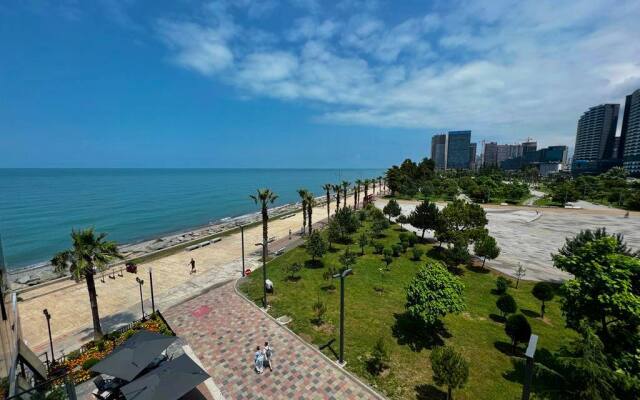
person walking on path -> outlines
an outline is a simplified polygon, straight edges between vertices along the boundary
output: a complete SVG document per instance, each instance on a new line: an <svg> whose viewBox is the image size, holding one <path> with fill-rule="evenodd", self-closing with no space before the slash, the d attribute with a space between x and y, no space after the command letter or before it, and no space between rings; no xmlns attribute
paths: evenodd
<svg viewBox="0 0 640 400"><path fill-rule="evenodd" d="M189 263L191 267L190 274L192 274L196 273L196 263L194 259L192 257Z"/></svg>
<svg viewBox="0 0 640 400"><path fill-rule="evenodd" d="M264 370L264 363L265 357L263 351L261 351L260 346L257 346L256 351L254 357L254 361L255 369L258 374L262 374Z"/></svg>
<svg viewBox="0 0 640 400"><path fill-rule="evenodd" d="M273 350L271 346L270 347L268 342L265 342L263 350L264 356L264 366L269 368L271 372L272 371L273 371L272 365L272 361Z"/></svg>

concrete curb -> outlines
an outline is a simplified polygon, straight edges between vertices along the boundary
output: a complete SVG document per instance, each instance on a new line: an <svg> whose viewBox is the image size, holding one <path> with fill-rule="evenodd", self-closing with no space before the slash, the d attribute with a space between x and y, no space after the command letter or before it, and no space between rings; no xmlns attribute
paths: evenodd
<svg viewBox="0 0 640 400"><path fill-rule="evenodd" d="M289 332L292 336L306 347L318 354L323 358L335 369L345 374L348 378L371 394L376 398L380 400L386 400L387 398L344 368L338 366L336 362L332 360L313 345L307 342L290 329L282 324L278 323L276 319L263 309L259 307L252 301L245 296L238 288L238 284L242 278L234 280L234 290L237 295L252 306L267 316L271 320L283 329Z"/></svg>

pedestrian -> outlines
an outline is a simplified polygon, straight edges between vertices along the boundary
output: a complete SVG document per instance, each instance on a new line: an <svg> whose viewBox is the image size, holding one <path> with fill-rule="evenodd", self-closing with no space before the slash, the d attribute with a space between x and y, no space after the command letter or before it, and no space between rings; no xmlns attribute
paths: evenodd
<svg viewBox="0 0 640 400"><path fill-rule="evenodd" d="M292 234L291 229L289 229L289 240L291 240L291 236Z"/></svg>
<svg viewBox="0 0 640 400"><path fill-rule="evenodd" d="M264 370L264 353L261 351L260 346L257 346L256 351L254 357L254 364L255 370L258 374L262 374Z"/></svg>
<svg viewBox="0 0 640 400"><path fill-rule="evenodd" d="M265 342L263 350L264 356L264 366L269 368L271 372L272 370L273 372L272 364L272 360L273 350L271 346L270 347L268 342Z"/></svg>
<svg viewBox="0 0 640 400"><path fill-rule="evenodd" d="M192 257L189 263L189 264L191 267L190 274L192 274L196 273L196 263L194 259Z"/></svg>

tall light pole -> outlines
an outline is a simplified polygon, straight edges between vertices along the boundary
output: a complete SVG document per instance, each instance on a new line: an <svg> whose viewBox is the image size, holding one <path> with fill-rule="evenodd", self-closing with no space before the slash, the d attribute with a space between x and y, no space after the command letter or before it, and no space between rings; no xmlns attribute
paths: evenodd
<svg viewBox="0 0 640 400"><path fill-rule="evenodd" d="M50 323L51 316L46 308L45 310L44 308L43 313L47 322L48 333L50 345L51 357L51 365L55 365L55 358L53 346L51 330Z"/></svg>
<svg viewBox="0 0 640 400"><path fill-rule="evenodd" d="M151 294L152 310L152 314L154 314L156 310L155 308L154 293L153 282L152 269L150 266L149 270L149 274L150 290Z"/></svg>
<svg viewBox="0 0 640 400"><path fill-rule="evenodd" d="M266 310L268 305L267 298L267 293L266 282L267 278L266 263L266 259L267 241L265 240L264 239L262 243L257 243L254 245L258 246L262 246L263 258L262 256L263 282L263 305Z"/></svg>
<svg viewBox="0 0 640 400"><path fill-rule="evenodd" d="M240 225L241 235L241 244L242 264L242 271L241 273L243 278L245 275L245 256L244 249L245 251L244 240L244 225Z"/></svg>
<svg viewBox="0 0 640 400"><path fill-rule="evenodd" d="M534 356L536 349L538 340L538 336L534 334L530 335L529 343L527 349L525 353L526 358L525 373L525 378L523 388L522 396L522 400L529 400L533 374L534 364Z"/></svg>
<svg viewBox="0 0 640 400"><path fill-rule="evenodd" d="M344 358L344 280L348 275L352 274L352 269L347 269L342 272L333 276L333 278L340 278L340 333L339 356L339 365L345 365Z"/></svg>
<svg viewBox="0 0 640 400"><path fill-rule="evenodd" d="M140 297L141 301L142 315L142 320L145 320L144 305L143 300L142 287L144 283L144 281L138 277L136 277L136 281L139 285Z"/></svg>

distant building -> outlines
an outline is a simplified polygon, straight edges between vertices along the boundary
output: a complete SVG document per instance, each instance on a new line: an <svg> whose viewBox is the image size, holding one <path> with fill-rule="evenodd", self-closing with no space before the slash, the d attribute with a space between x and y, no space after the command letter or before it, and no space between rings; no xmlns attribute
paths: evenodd
<svg viewBox="0 0 640 400"><path fill-rule="evenodd" d="M631 176L640 176L640 89L634 91L631 95L626 96L622 127L621 131L620 144L618 148L618 158L622 158L624 168Z"/></svg>
<svg viewBox="0 0 640 400"><path fill-rule="evenodd" d="M549 147L534 151L530 151L519 157L503 161L500 165L501 168L507 170L518 170L526 166L534 166L540 169L545 167L540 167L544 164L559 164L558 170L562 169L567 162L568 149L567 146L549 146Z"/></svg>
<svg viewBox="0 0 640 400"><path fill-rule="evenodd" d="M579 120L577 126L575 148L572 169L572 174L597 174L603 172L620 163L614 157L615 136L620 105L618 104L603 104L591 108L582 115Z"/></svg>
<svg viewBox="0 0 640 400"><path fill-rule="evenodd" d="M490 167L494 167L498 166L497 158L498 152L498 144L495 142L489 142L484 144L482 164L484 168Z"/></svg>
<svg viewBox="0 0 640 400"><path fill-rule="evenodd" d="M476 164L477 164L476 160L477 148L477 143L470 143L469 154L469 169L474 170L476 169Z"/></svg>
<svg viewBox="0 0 640 400"><path fill-rule="evenodd" d="M522 156L523 152L523 146L520 144L506 144L502 145L497 145L497 165L500 165L503 161L521 156Z"/></svg>
<svg viewBox="0 0 640 400"><path fill-rule="evenodd" d="M432 137L431 150L431 159L434 161L436 169L446 169L446 160L447 138L447 133L443 134L439 134Z"/></svg>
<svg viewBox="0 0 640 400"><path fill-rule="evenodd" d="M539 172L540 176L545 177L546 177L552 174L559 173L563 168L563 164L559 162L550 162L546 163L543 163L539 164Z"/></svg>
<svg viewBox="0 0 640 400"><path fill-rule="evenodd" d="M468 169L470 166L470 154L471 142L470 144L471 131L451 131L445 134L440 134L432 136L431 158L433 159L437 169Z"/></svg>
<svg viewBox="0 0 640 400"><path fill-rule="evenodd" d="M522 146L522 153L525 154L523 153L535 152L537 149L537 142L531 141L526 141L528 142L523 142L521 146Z"/></svg>

